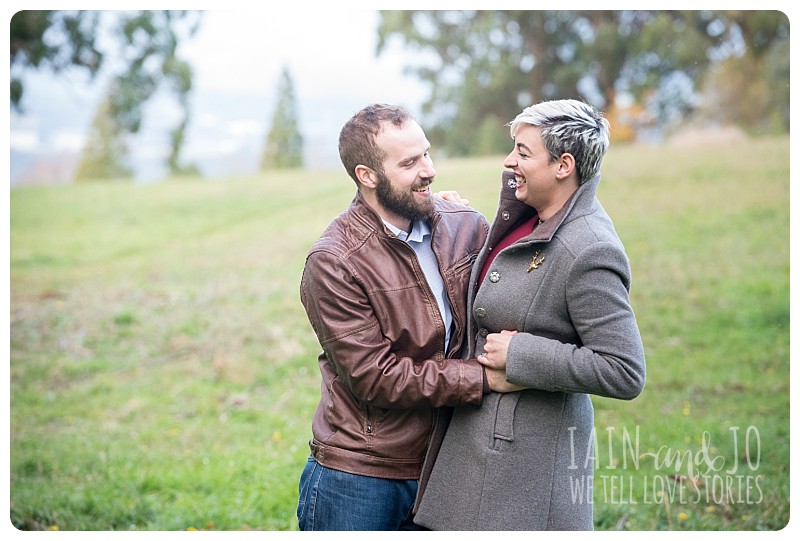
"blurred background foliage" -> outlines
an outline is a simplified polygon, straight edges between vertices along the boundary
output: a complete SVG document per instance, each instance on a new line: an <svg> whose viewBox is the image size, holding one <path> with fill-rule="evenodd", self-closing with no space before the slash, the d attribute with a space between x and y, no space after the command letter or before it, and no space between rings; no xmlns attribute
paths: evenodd
<svg viewBox="0 0 800 541"><path fill-rule="evenodd" d="M134 172L124 164L129 151L124 136L138 133L142 125L144 106L161 86L165 87L175 96L180 108L180 118L170 134L171 147L167 162L170 175L196 174L196 167L182 164L180 160L186 129L191 117L189 98L192 88L193 75L191 66L176 55L181 39L190 39L198 29L201 18L199 12L181 11L137 11L119 12L114 18L108 36L104 35L102 25L105 21L102 11L44 11L24 10L16 13L10 21L10 43L12 74L10 82L10 99L12 108L23 114L24 68L46 69L58 73L70 67L84 68L93 79L105 68L112 72L105 99L101 100L90 127L82 158L76 172L76 179L103 178L131 178ZM107 53L104 40L113 35L116 55Z"/></svg>
<svg viewBox="0 0 800 541"><path fill-rule="evenodd" d="M379 54L393 38L419 52L418 63L408 69L428 84L432 92L422 108L432 142L458 157L502 152L509 144L505 123L514 117L522 107L547 99L580 98L607 112L617 140L658 138L688 121L737 125L751 133L777 133L789 130L789 19L780 11L486 11L383 11L379 28Z"/></svg>
<svg viewBox="0 0 800 541"><path fill-rule="evenodd" d="M459 11L441 10L380 11L376 56L380 57L394 40L415 55L406 69L426 86L429 95L422 105L422 123L433 145L445 156L479 156L505 152L509 140L505 124L527 105L553 98L580 98L603 110L611 123L615 141L660 140L686 125L734 126L752 135L787 133L789 129L789 19L781 11L687 11L619 10L588 11L502 10ZM27 69L63 70L69 66L83 68L94 77L102 68L112 73L106 98L99 103L76 175L79 179L131 178L126 138L140 130L143 106L162 86L174 95L182 112L170 135L171 149L166 163L171 176L198 175L197 167L181 160L186 128L191 119L192 66L180 58L180 43L193 37L203 20L203 11L20 11L11 18L11 105L19 111ZM286 68L279 81L276 108L262 153L261 170L302 167L303 137L298 128L297 106L291 73Z"/></svg>

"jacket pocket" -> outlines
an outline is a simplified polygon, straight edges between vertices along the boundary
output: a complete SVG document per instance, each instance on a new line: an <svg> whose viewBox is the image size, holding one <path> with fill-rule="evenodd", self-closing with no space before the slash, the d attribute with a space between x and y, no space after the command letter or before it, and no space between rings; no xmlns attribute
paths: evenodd
<svg viewBox="0 0 800 541"><path fill-rule="evenodd" d="M478 253L473 253L455 262L445 271L445 275L451 280L467 280L468 282L474 264L478 257Z"/></svg>

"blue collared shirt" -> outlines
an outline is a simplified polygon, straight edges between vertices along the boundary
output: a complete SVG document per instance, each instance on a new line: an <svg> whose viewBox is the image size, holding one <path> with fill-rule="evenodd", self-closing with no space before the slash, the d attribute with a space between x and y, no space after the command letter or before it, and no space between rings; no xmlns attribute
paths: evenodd
<svg viewBox="0 0 800 541"><path fill-rule="evenodd" d="M449 345L452 321L451 309L442 277L439 270L437 260L431 245L432 232L429 224L425 221L415 220L410 234L393 226L384 220L384 224L398 238L406 242L414 251L430 288L434 295L446 329L445 340L445 352Z"/></svg>

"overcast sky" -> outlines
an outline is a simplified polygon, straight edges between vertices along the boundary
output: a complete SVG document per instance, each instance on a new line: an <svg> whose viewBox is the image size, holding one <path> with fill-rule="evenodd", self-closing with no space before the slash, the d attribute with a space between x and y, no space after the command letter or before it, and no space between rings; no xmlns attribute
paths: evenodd
<svg viewBox="0 0 800 541"><path fill-rule="evenodd" d="M345 10L324 8L299 10L206 10L198 35L181 45L180 54L194 66L195 82L192 94L192 119L188 132L184 160L197 163L207 177L255 173L277 99L276 90L283 65L288 67L294 82L300 127L304 140L307 167L339 167L336 144L340 127L356 110L371 102L384 101L405 105L416 114L427 93L415 77L402 73L410 55L395 43L376 59L378 11L359 9ZM54 79L47 73L27 72L25 79L24 115L12 114L10 136L12 182L33 171L42 171L41 160L78 154L84 143L87 129L104 89L103 84L88 86L81 71ZM165 173L162 165L168 152L167 134L178 118L173 102L166 96L155 99L148 109L143 130L133 146L138 179L148 181L157 180ZM55 166L43 169L63 175L64 171Z"/></svg>

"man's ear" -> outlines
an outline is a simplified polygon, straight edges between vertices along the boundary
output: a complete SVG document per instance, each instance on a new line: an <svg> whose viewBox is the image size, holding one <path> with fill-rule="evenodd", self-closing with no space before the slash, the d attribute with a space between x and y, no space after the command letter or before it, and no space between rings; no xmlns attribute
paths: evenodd
<svg viewBox="0 0 800 541"><path fill-rule="evenodd" d="M367 188L375 189L377 185L377 177L374 171L366 166L362 165L357 165L355 168L356 177L361 185Z"/></svg>
<svg viewBox="0 0 800 541"><path fill-rule="evenodd" d="M558 168L556 172L556 177L560 180L567 178L575 172L575 160L574 156L570 153L563 153L558 161Z"/></svg>

